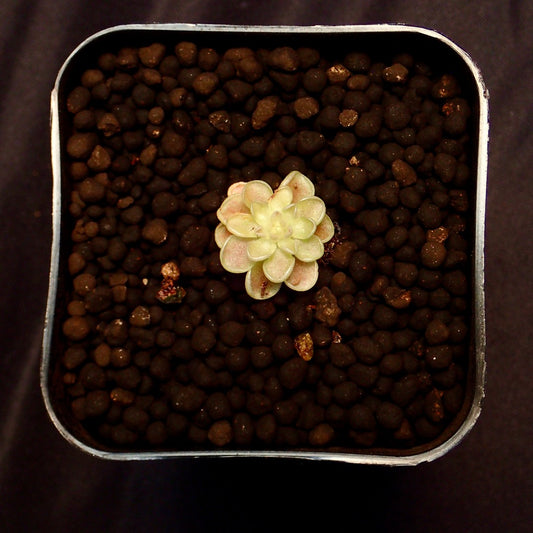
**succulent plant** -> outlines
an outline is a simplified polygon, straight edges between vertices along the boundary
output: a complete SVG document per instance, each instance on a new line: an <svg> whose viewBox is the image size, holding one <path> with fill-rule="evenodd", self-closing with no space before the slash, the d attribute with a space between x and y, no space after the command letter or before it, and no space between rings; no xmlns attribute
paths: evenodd
<svg viewBox="0 0 533 533"><path fill-rule="evenodd" d="M334 226L326 211L324 201L315 195L315 186L305 175L297 171L291 171L274 192L266 182L259 180L235 183L229 187L227 197L216 213L220 222L215 231L215 240L220 249L221 265L230 273L246 273L245 286L247 293L255 299L266 299L275 295L284 283L290 288L297 291L306 291L313 287L318 278L318 261L324 253L324 244L334 236Z"/></svg>

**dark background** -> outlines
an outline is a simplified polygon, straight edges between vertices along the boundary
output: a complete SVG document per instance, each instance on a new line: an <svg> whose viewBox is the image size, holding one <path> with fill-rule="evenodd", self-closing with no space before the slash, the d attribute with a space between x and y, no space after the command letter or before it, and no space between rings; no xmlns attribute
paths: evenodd
<svg viewBox="0 0 533 533"><path fill-rule="evenodd" d="M2 284L0 310L0 531L31 532L286 531L524 532L533 530L533 441L531 323L533 313L530 269L533 149L531 90L533 86L533 3L525 0L434 1L350 0L313 1L297 0L199 0L163 1L3 0L0 6L0 270ZM435 462L410 468L366 467L332 463L247 459L189 459L130 463L108 462L87 456L64 441L48 420L39 389L40 346L47 290L51 234L51 173L49 153L49 95L59 68L72 49L91 34L109 26L134 22L183 22L302 25L401 22L436 29L465 49L479 65L490 93L491 136L486 228L487 377L485 405L477 425L459 446Z"/></svg>

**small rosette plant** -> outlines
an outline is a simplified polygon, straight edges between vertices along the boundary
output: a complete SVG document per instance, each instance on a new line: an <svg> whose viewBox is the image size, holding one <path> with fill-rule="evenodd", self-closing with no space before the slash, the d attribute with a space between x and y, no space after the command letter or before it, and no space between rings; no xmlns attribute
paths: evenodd
<svg viewBox="0 0 533 533"><path fill-rule="evenodd" d="M270 298L276 294L284 283L290 288L297 291L306 291L314 286L318 278L318 260L324 255L324 244L334 236L334 227L322 199L314 196L315 188L312 182L299 171L290 172L275 191L264 181L237 182L229 187L228 195L216 213L220 222L215 231L215 240L220 249L221 265L230 273L246 273L245 286L247 293L252 297L259 300Z"/></svg>

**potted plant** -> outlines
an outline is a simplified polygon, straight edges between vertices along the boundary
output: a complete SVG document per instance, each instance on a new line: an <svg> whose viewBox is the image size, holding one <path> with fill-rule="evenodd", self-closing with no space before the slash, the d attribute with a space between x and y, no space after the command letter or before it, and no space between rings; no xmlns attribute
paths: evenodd
<svg viewBox="0 0 533 533"><path fill-rule="evenodd" d="M43 393L53 421L69 440L89 452L112 458L199 455L262 455L338 459L354 462L404 464L438 457L459 441L476 420L483 391L483 301L482 268L483 189L486 167L486 100L479 74L465 53L441 36L421 29L392 26L324 28L254 28L244 37L237 27L152 26L114 28L89 39L66 61L53 94L53 153L56 212L51 282L42 371Z"/></svg>

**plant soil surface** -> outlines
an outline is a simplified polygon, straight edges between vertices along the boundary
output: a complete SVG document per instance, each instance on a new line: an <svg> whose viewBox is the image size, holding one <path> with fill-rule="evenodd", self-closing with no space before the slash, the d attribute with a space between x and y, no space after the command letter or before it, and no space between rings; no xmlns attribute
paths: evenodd
<svg viewBox="0 0 533 533"><path fill-rule="evenodd" d="M68 184L65 227L66 299L60 321L60 382L70 413L103 448L132 450L257 449L320 449L331 448L407 450L438 438L463 407L469 364L471 290L469 225L472 179L470 107L456 78L405 53L373 58L370 51L344 51L336 59L311 48L213 49L186 42L111 50L96 57L64 96L64 176ZM299 170L312 180L337 230L320 263L319 283L304 294L283 287L274 298L255 302L244 291L244 276L225 273L213 238L218 209L231 183L261 179L275 188L291 170ZM163 265L173 262L181 274L174 282L185 296L172 302L162 297Z"/></svg>

